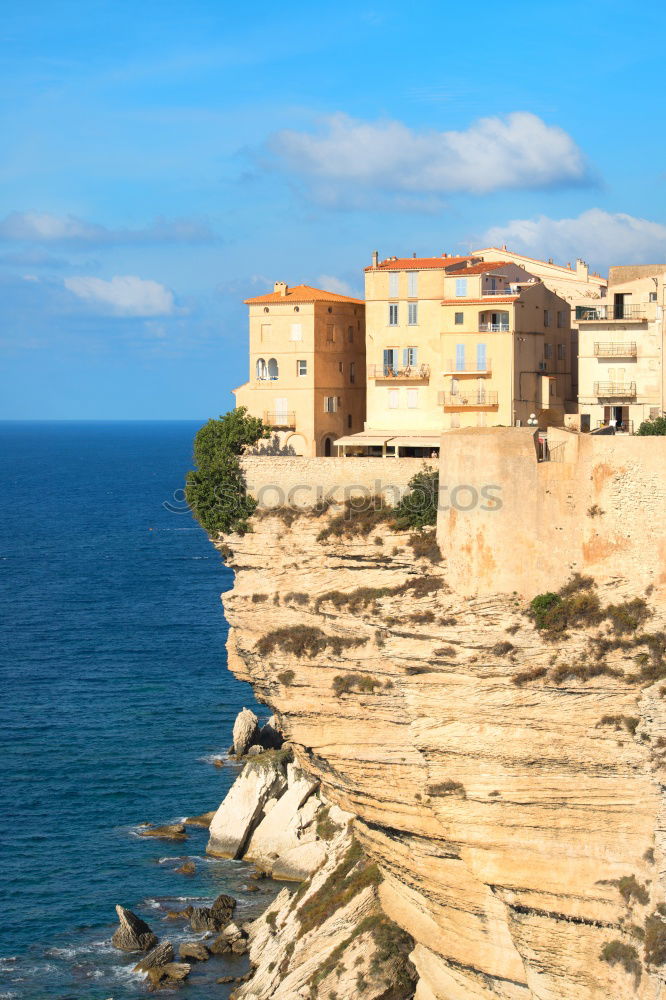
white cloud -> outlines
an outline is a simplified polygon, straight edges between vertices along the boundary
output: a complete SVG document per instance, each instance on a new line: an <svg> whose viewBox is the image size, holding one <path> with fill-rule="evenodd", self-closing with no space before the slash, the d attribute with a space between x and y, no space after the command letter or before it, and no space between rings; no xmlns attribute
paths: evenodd
<svg viewBox="0 0 666 1000"><path fill-rule="evenodd" d="M582 151L565 131L528 112L514 112L506 116L479 119L464 131L417 131L398 121L365 122L340 113L324 118L317 133L285 130L275 133L267 144L280 166L310 179L318 197L331 201L358 197L358 188L407 195L429 196L453 192L486 193L507 188L544 188L590 182L589 170Z"/></svg>
<svg viewBox="0 0 666 1000"><path fill-rule="evenodd" d="M316 286L324 290L351 297L358 297L356 292L352 288L350 284L342 279L332 275L322 274L316 280Z"/></svg>
<svg viewBox="0 0 666 1000"><path fill-rule="evenodd" d="M65 244L90 246L173 243L195 244L212 242L215 236L205 224L192 220L185 219L167 220L159 218L150 226L137 229L110 229L100 224L86 221L72 215L60 216L45 212L12 212L0 221L0 240L8 242L22 242L48 244Z"/></svg>
<svg viewBox="0 0 666 1000"><path fill-rule="evenodd" d="M562 261L574 261L578 256L586 259L593 267L605 270L613 264L646 263L666 262L666 224L621 213L610 213L595 207L574 218L553 219L543 215L532 219L518 219L509 221L506 225L490 228L480 239L479 246L497 246L506 243L510 248L538 257L553 257Z"/></svg>
<svg viewBox="0 0 666 1000"><path fill-rule="evenodd" d="M127 276L115 276L109 280L85 276L71 277L64 280L65 287L80 299L115 315L141 317L171 315L175 310L173 293L159 282L129 275Z"/></svg>

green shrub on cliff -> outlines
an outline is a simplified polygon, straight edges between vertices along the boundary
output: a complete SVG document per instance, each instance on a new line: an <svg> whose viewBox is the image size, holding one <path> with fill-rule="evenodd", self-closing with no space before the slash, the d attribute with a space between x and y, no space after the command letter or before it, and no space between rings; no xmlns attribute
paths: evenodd
<svg viewBox="0 0 666 1000"><path fill-rule="evenodd" d="M197 468L187 473L185 494L187 502L195 517L210 535L237 531L243 533L248 530L248 519L256 509L256 501L248 495L239 457L245 449L271 434L260 419L248 415L245 407L240 407L216 419L210 419L197 433L194 440L194 460Z"/></svg>
<svg viewBox="0 0 666 1000"><path fill-rule="evenodd" d="M419 529L436 525L439 489L439 472L425 469L418 473L409 481L409 490L398 504L395 510L395 525L400 531L409 528Z"/></svg>

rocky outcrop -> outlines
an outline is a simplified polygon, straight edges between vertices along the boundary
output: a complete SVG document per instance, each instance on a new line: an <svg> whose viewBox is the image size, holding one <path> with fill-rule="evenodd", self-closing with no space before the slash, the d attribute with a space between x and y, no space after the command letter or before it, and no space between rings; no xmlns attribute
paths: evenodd
<svg viewBox="0 0 666 1000"><path fill-rule="evenodd" d="M259 735L259 726L257 716L250 710L243 708L236 718L233 728L233 745L234 753L240 757L244 756L252 745L257 742Z"/></svg>
<svg viewBox="0 0 666 1000"><path fill-rule="evenodd" d="M664 831L666 772L666 617L663 609L621 577L595 591L601 607L619 607L617 615L581 617L552 636L538 630L525 612L533 592L466 598L449 590L445 565L416 554L407 534L388 530L385 524L350 538L326 532L327 516L290 519L267 515L255 519L253 534L224 539L233 552L236 586L224 597L230 666L275 713L305 781L319 781L317 796L354 816L355 834L383 877L376 890L385 912L414 939L413 960L419 974L416 1000L656 1000L664 993L666 952L652 945L666 939L666 843ZM266 971L241 988L244 998L295 997L307 983L284 974L282 941L295 941L285 895L275 906L276 935L268 926L251 934L251 953ZM246 782L261 785L261 808L253 790L243 812L254 817L230 836L230 810L221 806L211 827L211 849L219 833L229 855L240 855L289 789L287 775L277 786L248 772ZM355 997L352 987L323 980L319 996ZM647 621L638 623L621 610L635 600L647 599ZM315 967L300 936L293 951ZM273 949L275 965L270 973L262 957Z"/></svg>
<svg viewBox="0 0 666 1000"><path fill-rule="evenodd" d="M112 937L112 945L122 951L131 952L142 952L151 950L158 943L158 938L151 930L148 924L129 910L120 905L115 906L120 925Z"/></svg>
<svg viewBox="0 0 666 1000"><path fill-rule="evenodd" d="M192 967L187 963L172 962L162 966L152 968L148 970L148 980L150 984L149 988L152 990L163 989L171 990L178 985L189 976Z"/></svg>
<svg viewBox="0 0 666 1000"><path fill-rule="evenodd" d="M150 969L168 964L174 960L174 949L169 941L160 943L149 952L143 959L138 962L134 968L134 972L146 972Z"/></svg>
<svg viewBox="0 0 666 1000"><path fill-rule="evenodd" d="M157 826L147 825L139 829L139 834L144 837L151 837L160 839L177 840L182 840L187 839L187 833L185 825L181 823L174 823L172 824L165 824Z"/></svg>
<svg viewBox="0 0 666 1000"><path fill-rule="evenodd" d="M186 941L179 944L179 957L182 959L188 959L194 961L207 961L210 957L210 953L203 941Z"/></svg>

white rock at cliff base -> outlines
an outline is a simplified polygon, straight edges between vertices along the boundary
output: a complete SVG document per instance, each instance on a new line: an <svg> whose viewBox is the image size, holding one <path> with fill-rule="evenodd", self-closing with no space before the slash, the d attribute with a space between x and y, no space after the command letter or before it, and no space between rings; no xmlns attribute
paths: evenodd
<svg viewBox="0 0 666 1000"><path fill-rule="evenodd" d="M244 707L235 720L233 728L233 745L235 754L239 756L244 756L252 745L257 742L259 735L259 728L257 716L250 710Z"/></svg>

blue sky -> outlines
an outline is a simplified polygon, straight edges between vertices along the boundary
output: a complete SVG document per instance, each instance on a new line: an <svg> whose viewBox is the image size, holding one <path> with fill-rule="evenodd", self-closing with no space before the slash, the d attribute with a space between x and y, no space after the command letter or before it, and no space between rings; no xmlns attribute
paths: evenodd
<svg viewBox="0 0 666 1000"><path fill-rule="evenodd" d="M382 256L464 250L501 241L522 252L566 262L581 256L602 273L611 263L666 261L666 136L663 129L664 81L662 52L666 13L662 4L629 5L624 2L476 4L413 3L235 4L213 0L8 2L3 9L2 105L0 171L0 339L3 363L0 419L207 418L233 405L229 389L247 378L247 321L242 299L271 287L274 280L314 284L362 295L362 270L376 247Z"/></svg>

